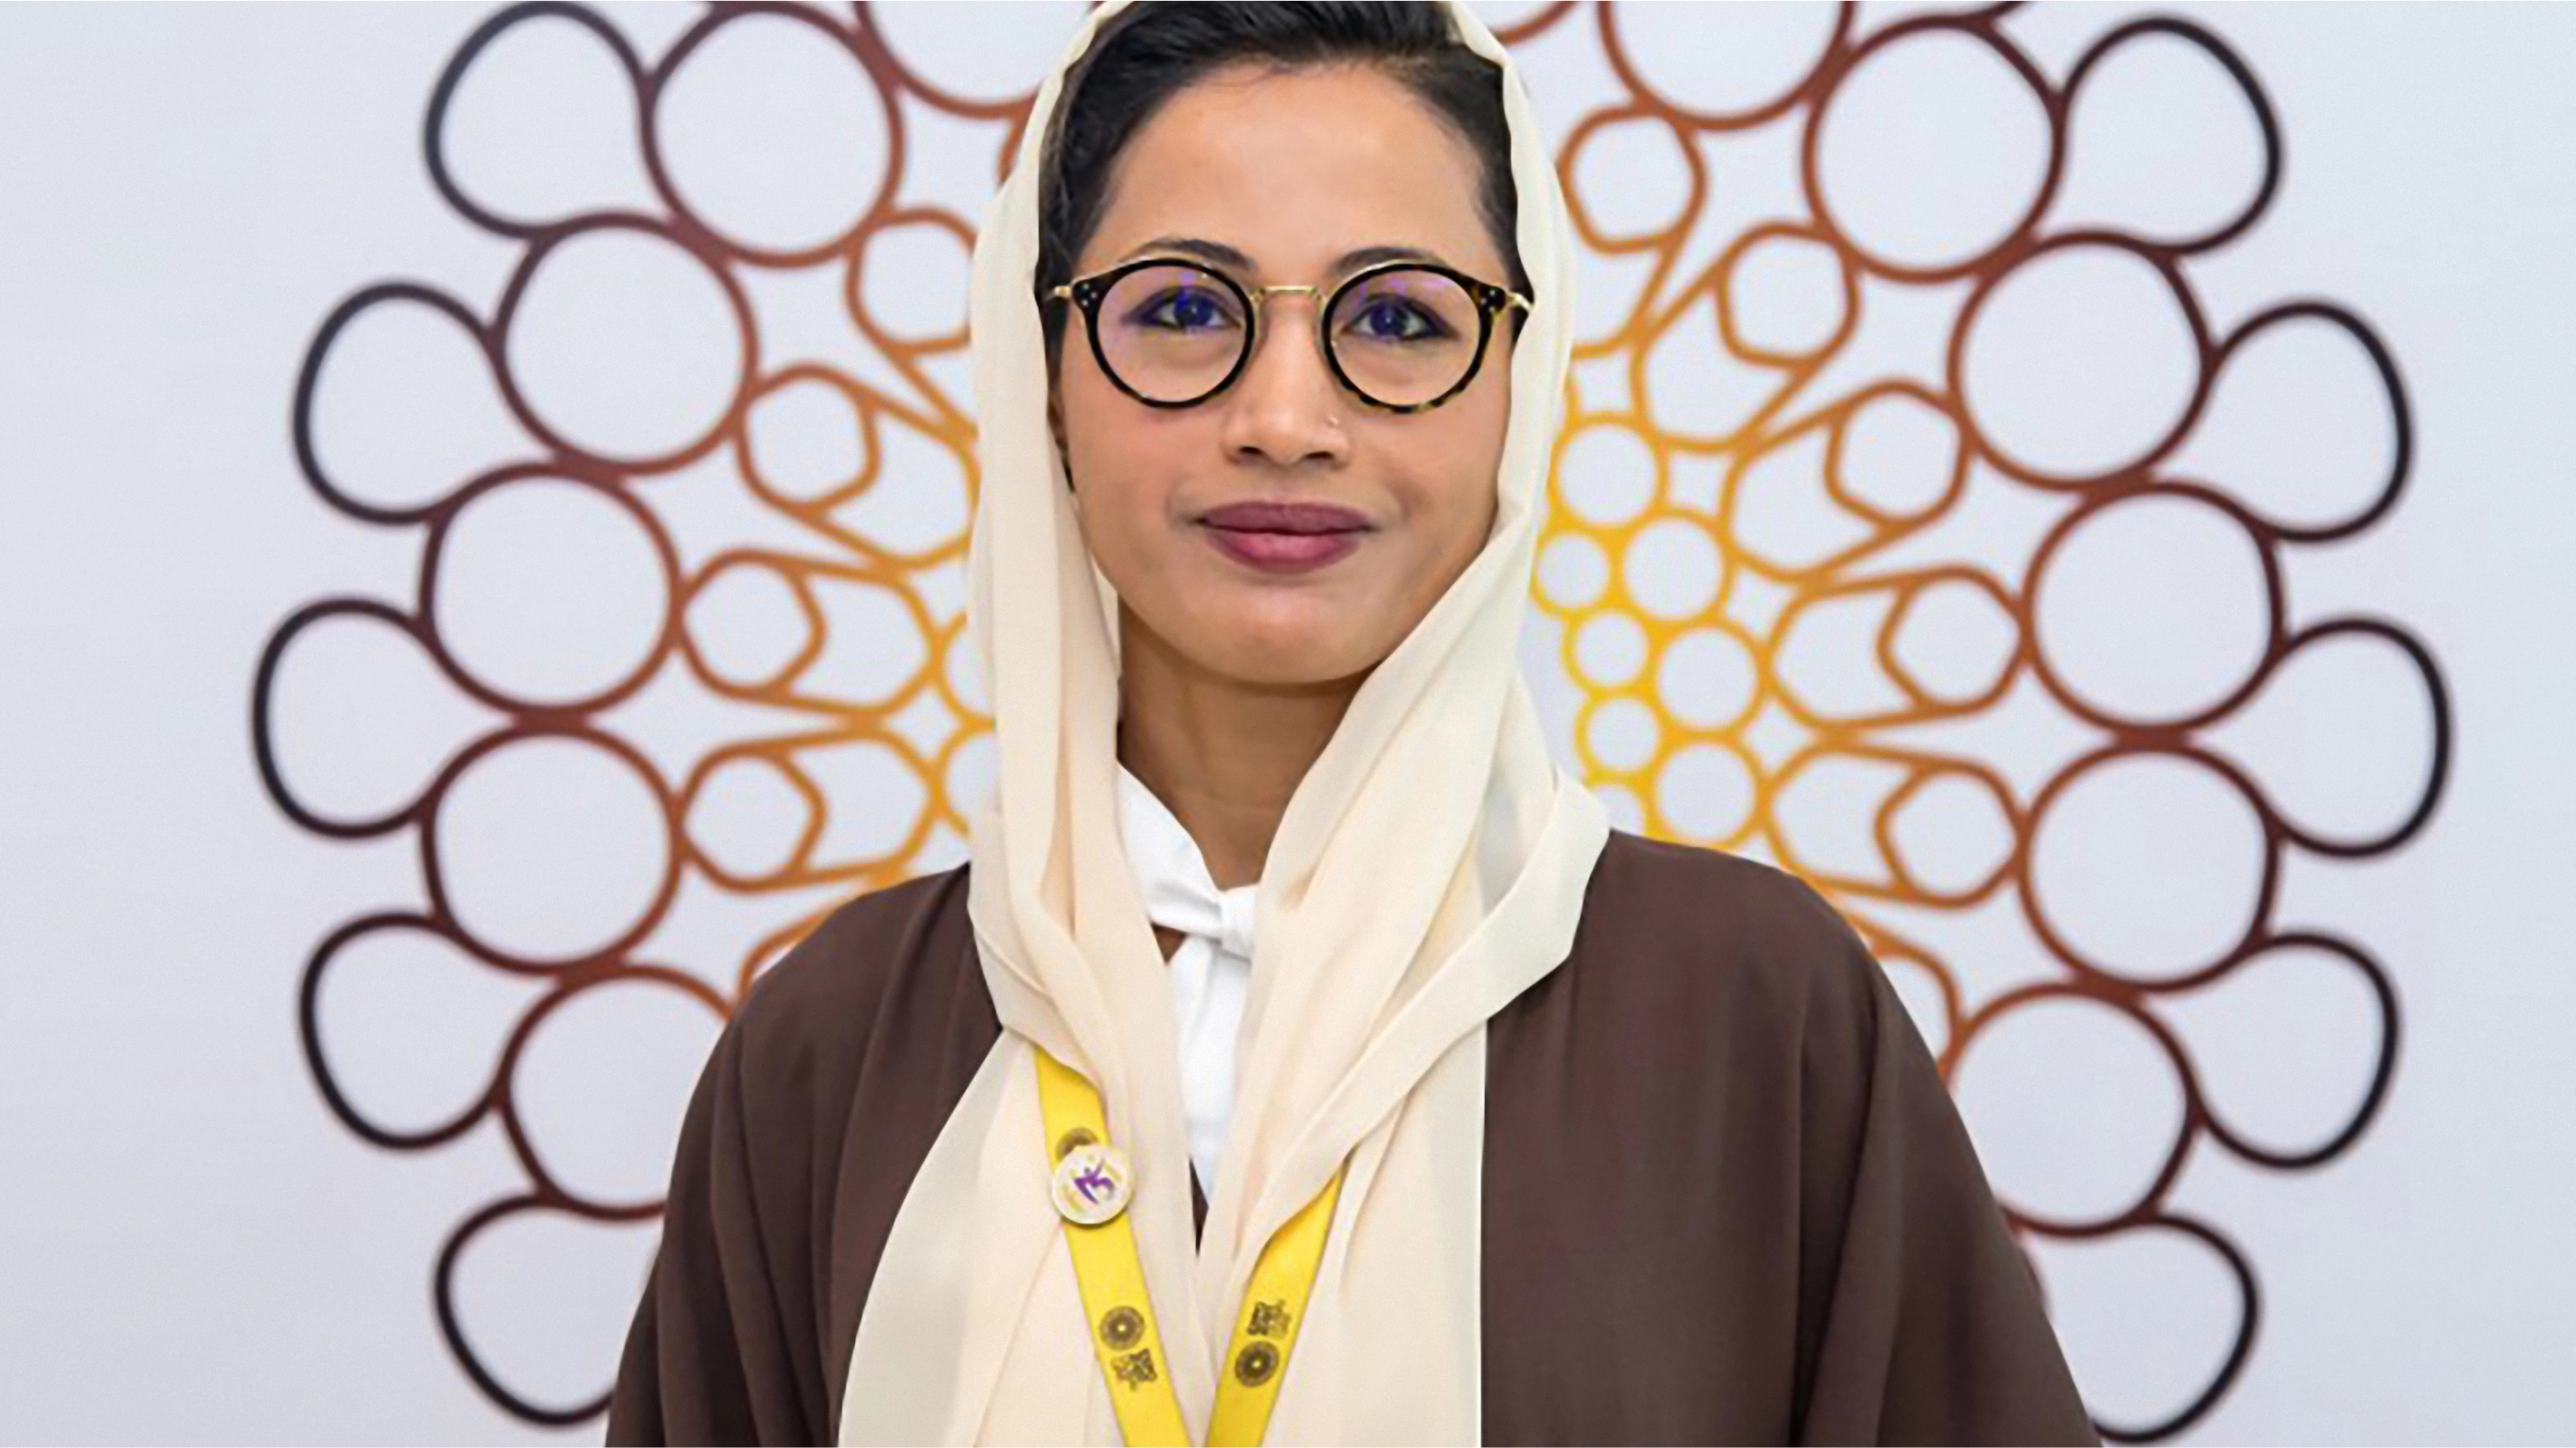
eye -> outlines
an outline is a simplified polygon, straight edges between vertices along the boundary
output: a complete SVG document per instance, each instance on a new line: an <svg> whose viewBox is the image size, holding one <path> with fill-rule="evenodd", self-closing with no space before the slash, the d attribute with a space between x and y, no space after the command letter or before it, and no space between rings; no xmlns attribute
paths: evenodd
<svg viewBox="0 0 2576 1448"><path fill-rule="evenodd" d="M1456 282L1437 273L1403 270L1379 276L1342 296L1335 316L1340 336L1368 344L1415 347L1454 340L1475 329L1475 305Z"/></svg>
<svg viewBox="0 0 2576 1448"><path fill-rule="evenodd" d="M1379 298L1364 304L1354 319L1354 327L1368 340L1404 341L1433 338L1445 335L1445 331L1436 320L1416 306L1391 298Z"/></svg>
<svg viewBox="0 0 2576 1448"><path fill-rule="evenodd" d="M1145 326L1181 332L1203 331L1232 324L1230 300L1214 288L1194 285L1174 287L1152 297L1131 314L1131 319Z"/></svg>

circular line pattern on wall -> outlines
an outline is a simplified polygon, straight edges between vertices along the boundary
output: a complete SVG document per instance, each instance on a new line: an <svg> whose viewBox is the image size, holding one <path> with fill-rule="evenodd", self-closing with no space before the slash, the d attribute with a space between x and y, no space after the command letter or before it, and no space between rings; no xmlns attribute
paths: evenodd
<svg viewBox="0 0 2576 1448"><path fill-rule="evenodd" d="M2295 612L2302 554L2385 523L2411 476L2413 427L2395 356L2353 309L2303 298L2227 323L2200 294L2194 268L2259 224L2279 189L2282 126L2253 71L2207 26L2157 17L2118 21L2067 56L2042 53L2005 5L1908 15L1556 4L1483 7L1530 68L1585 249L1576 359L1536 592L1563 745L1624 828L1770 859L1824 890L1887 967L1956 1092L2056 1313L2101 1309L2051 1281L2052 1251L2107 1242L2202 1254L2222 1320L2144 1328L2203 1337L2189 1382L2086 1391L2106 1437L2158 1440L2201 1422L2254 1357L2260 1274L2238 1242L2177 1199L2200 1153L2296 1172L2350 1151L2392 1089L2401 1017L2392 974L2361 940L2281 916L2285 863L2386 856L2428 827L2454 750L2449 696L2431 650L2397 620ZM649 1223L660 1207L625 1190L671 1138L620 1149L574 1098L529 1100L625 1036L652 1048L617 1076L677 1118L696 1059L656 1033L721 1024L756 978L843 899L963 860L967 817L989 781L989 720L962 624L974 433L962 302L975 221L1078 4L923 29L915 14L753 3L686 13L648 41L643 17L537 2L503 8L468 34L430 91L421 136L431 185L458 219L515 254L492 298L396 279L359 287L317 327L290 408L302 477L325 507L418 544L411 598L320 597L277 625L252 680L251 729L261 781L282 814L324 840L408 842L419 898L329 928L302 970L301 1041L323 1102L357 1137L392 1152L436 1151L492 1120L518 1173L425 1256L448 1349L480 1392L529 1423L572 1425L604 1410L605 1384L571 1392L477 1324L457 1269L481 1235L517 1220ZM2228 1092L2196 1021L2232 994L2312 977L2350 982L2358 1068L2326 1120ZM367 992L477 972L514 992L480 1078L414 1090L335 1034L393 1008ZM2366 816L2262 747L2266 720L2324 691L2397 680L2338 715L2400 762ZM2136 106L2180 98L2233 145L2237 193L2167 195L2127 174ZM2351 420L2320 459L2375 445L2349 476L2280 483L2264 452L2306 445L2274 357L2290 346ZM2011 959L1945 944L1948 923L2003 918L2022 934ZM2047 1074L2098 1037L2102 1073L2031 1116ZM391 950L432 951L433 970L351 965Z"/></svg>

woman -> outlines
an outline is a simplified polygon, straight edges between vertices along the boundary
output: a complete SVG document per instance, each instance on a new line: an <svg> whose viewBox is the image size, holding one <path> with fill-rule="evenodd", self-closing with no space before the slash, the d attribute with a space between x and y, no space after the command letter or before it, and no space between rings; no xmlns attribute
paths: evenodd
<svg viewBox="0 0 2576 1448"><path fill-rule="evenodd" d="M1611 830L1595 797L1551 761L1515 664L1570 350L1572 240L1547 146L1507 55L1463 5L1108 5L1095 10L1050 80L976 247L972 319L981 435L970 620L993 691L1000 778L965 865L847 903L759 982L716 1048L683 1129L662 1244L611 1403L610 1441L1006 1442L2089 1441L2090 1431L2039 1303L1927 1053L1858 937L1809 889L1760 864Z"/></svg>

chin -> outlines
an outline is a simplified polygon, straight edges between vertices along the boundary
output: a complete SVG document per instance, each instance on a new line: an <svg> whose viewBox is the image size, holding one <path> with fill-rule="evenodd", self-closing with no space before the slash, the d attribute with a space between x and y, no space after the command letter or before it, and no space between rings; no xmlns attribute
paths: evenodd
<svg viewBox="0 0 2576 1448"><path fill-rule="evenodd" d="M1290 626L1281 621L1244 621L1232 627L1220 626L1203 632L1204 646L1198 661L1211 672L1258 687L1289 688L1332 684L1369 671L1386 653L1347 628L1320 627L1309 617Z"/></svg>

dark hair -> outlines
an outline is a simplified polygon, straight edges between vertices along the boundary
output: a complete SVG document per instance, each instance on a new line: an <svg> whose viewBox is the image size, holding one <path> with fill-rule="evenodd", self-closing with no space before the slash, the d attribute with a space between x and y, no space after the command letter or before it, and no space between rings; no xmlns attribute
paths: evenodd
<svg viewBox="0 0 2576 1448"><path fill-rule="evenodd" d="M1036 280L1051 367L1067 323L1067 306L1046 300L1046 291L1067 281L1105 211L1114 163L1134 136L1169 99L1212 71L1239 62L1265 63L1281 71L1346 63L1368 63L1402 83L1465 140L1481 161L1480 211L1509 271L1507 285L1527 295L1531 290L1516 242L1518 202L1499 65L1467 48L1455 31L1446 5L1358 0L1189 0L1142 0L1106 21L1083 57L1068 71L1040 158L1040 246Z"/></svg>

